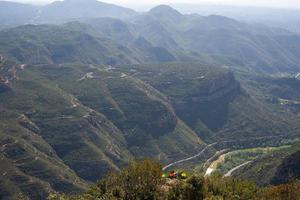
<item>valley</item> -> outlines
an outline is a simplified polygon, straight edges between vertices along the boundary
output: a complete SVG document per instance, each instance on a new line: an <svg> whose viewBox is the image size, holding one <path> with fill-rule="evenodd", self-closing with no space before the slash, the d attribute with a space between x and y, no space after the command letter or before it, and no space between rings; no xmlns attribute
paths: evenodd
<svg viewBox="0 0 300 200"><path fill-rule="evenodd" d="M300 82L299 78L300 54L300 35L286 30L249 24L218 15L204 16L181 13L169 6L158 6L145 13L138 13L131 9L92 0L65 0L40 7L8 2L0 2L0 10L17 7L22 10L13 23L9 20L12 13L0 22L0 101L0 199L45 199L48 195L56 192L69 194L80 193L111 171L118 172L133 159L151 158L160 162L164 171L185 169L194 173L212 177L217 174L250 180L261 186L289 182L288 174L300 178L298 167L300 127Z"/></svg>

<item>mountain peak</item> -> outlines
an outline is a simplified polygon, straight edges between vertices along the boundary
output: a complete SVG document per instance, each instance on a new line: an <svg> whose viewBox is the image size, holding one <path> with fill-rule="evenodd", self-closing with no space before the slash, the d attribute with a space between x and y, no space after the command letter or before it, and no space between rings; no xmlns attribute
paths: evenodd
<svg viewBox="0 0 300 200"><path fill-rule="evenodd" d="M98 0L63 0L66 2L95 2Z"/></svg>
<svg viewBox="0 0 300 200"><path fill-rule="evenodd" d="M165 14L176 16L181 16L182 14L180 12L168 5L160 5L158 6L157 6L153 8L149 11L149 13L157 15L167 15Z"/></svg>
<svg viewBox="0 0 300 200"><path fill-rule="evenodd" d="M60 23L69 22L70 20L79 19L95 18L108 17L122 19L126 19L136 15L135 11L128 8L123 7L112 4L106 3L96 0L66 0L62 1L56 1L43 7L41 15L38 20L42 21L44 23Z"/></svg>
<svg viewBox="0 0 300 200"><path fill-rule="evenodd" d="M96 0L65 0L62 2L70 4L83 4L96 3L94 2L98 3L98 1Z"/></svg>

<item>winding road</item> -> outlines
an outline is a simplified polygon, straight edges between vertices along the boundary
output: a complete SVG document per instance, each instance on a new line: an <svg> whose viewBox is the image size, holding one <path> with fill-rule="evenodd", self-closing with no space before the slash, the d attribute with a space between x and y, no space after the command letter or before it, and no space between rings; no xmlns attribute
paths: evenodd
<svg viewBox="0 0 300 200"><path fill-rule="evenodd" d="M216 142L208 145L197 154L193 156L180 160L174 162L167 165L163 167L163 171L167 170L169 168L174 166L175 165L189 161L197 158L203 154L207 149L217 144L221 143L238 142L246 141L257 140L261 140L265 139L276 138L282 137L285 135L279 135L277 136L272 136L258 137L250 138L246 140L237 140ZM245 165L249 164L250 163L245 163L241 166L238 166L229 171L227 174L231 171L230 175L233 171L234 171Z"/></svg>
<svg viewBox="0 0 300 200"><path fill-rule="evenodd" d="M246 165L247 165L253 161L248 161L240 165L233 168L224 175L224 177L228 177L232 175L232 173L239 169L240 168Z"/></svg>
<svg viewBox="0 0 300 200"><path fill-rule="evenodd" d="M192 160L197 158L203 154L207 149L219 143L216 143L218 142L207 145L203 150L202 148L202 151L195 155L181 160L177 161L174 162L169 164L164 167L163 166L163 171L164 171L173 166L178 164Z"/></svg>

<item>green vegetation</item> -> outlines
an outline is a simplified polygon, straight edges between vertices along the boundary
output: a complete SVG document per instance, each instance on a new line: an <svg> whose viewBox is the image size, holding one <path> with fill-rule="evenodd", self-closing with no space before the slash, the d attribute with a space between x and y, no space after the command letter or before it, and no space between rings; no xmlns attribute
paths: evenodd
<svg viewBox="0 0 300 200"><path fill-rule="evenodd" d="M177 115L203 139L212 143L215 141L241 140L242 139L247 140L264 137L284 135L292 136L298 134L296 130L299 125L299 119L290 113L270 104L265 99L261 99L256 96L262 92L257 84L252 87L251 83L243 81L243 86L236 79L232 72L227 69L213 66L206 63L177 63L151 64L120 66L116 70L138 78L149 84L165 95L170 101ZM258 142L253 143L249 142L245 142L245 148L257 147ZM264 143L272 143L268 145L274 145L268 138ZM238 142L230 146L238 145L242 142ZM248 89L249 87L256 89L255 91ZM265 95L270 94L270 91L263 94ZM254 76L253 72L247 72ZM238 79L242 75L238 73ZM251 95L249 99L248 90ZM244 86L247 90L245 92Z"/></svg>
<svg viewBox="0 0 300 200"><path fill-rule="evenodd" d="M265 192L251 183L229 178L213 177L207 179L197 176L170 186L157 176L161 166L145 161L145 165L153 179L150 192L147 183L135 178L146 170L134 162L128 169L120 170L133 158L150 157L166 164L195 156L209 144L218 143L191 161L182 163L175 167L192 168L196 162L200 166L219 149L245 149L280 145L282 139L292 140L300 134L299 105L281 105L279 98L298 103L300 98L299 82L296 78L276 76L277 72L295 73L299 71L299 37L269 28L259 30L227 18L216 16L203 17L185 16L168 6L160 6L128 22L115 19L79 19L87 23L75 22L62 25L27 25L1 31L0 36L0 192L0 198L20 197L35 199L43 199L50 193L58 192L75 195L86 189L88 184L102 178L109 171L122 171L103 179L86 194L128 199L132 198L149 199L157 198L174 199L179 198L234 199L234 194L244 199L254 192ZM261 150L246 150L232 155L225 163L224 170L248 160L254 161L236 172L236 176L251 180L261 185L286 182L288 175L282 171L286 165L295 176L298 172L294 160L298 160L298 146L265 152ZM68 6L74 1L56 3L53 8ZM127 184L138 183L137 192ZM96 1L75 1L85 2L100 4ZM167 192L160 190L167 185Z"/></svg>
<svg viewBox="0 0 300 200"><path fill-rule="evenodd" d="M186 180L169 179L161 178L162 173L160 164L149 160L144 160L131 162L127 168L123 169L119 172L115 172L110 173L103 179L99 181L82 195L76 196L71 196L54 194L49 196L48 200L78 200L106 199L133 200L131 199L155 200L210 200L218 199L220 200L231 199L250 200L248 199L267 200L271 199L280 200L296 200L300 198L300 182L296 181L288 184L274 187L260 188L253 183L237 179L229 178L223 178L220 176L215 176L208 178L204 178L198 175L192 175Z"/></svg>
<svg viewBox="0 0 300 200"><path fill-rule="evenodd" d="M119 166L123 166L133 157L141 157L150 156L168 162L200 151L205 145L197 135L184 123L175 114L172 107L162 94L147 84L138 79L126 77L121 78L122 73L107 70L107 66L93 66L76 64L52 65L28 65L24 70L18 69L16 73L17 78L10 81L8 88L0 92L0 102L1 106L0 117L0 141L1 155L6 162L0 163L0 172L5 175L5 181L0 183L3 194L9 197L17 191L16 195L20 194L33 199L43 198L53 191L69 193L82 191L87 185L87 181L95 181L112 169L119 170ZM9 77L12 66L20 66L13 62L4 62L1 68L3 77ZM15 171L7 171L7 166ZM87 76L92 71L93 75Z"/></svg>
<svg viewBox="0 0 300 200"><path fill-rule="evenodd" d="M284 132L289 136L292 132L288 125L275 120L281 117L273 114L264 107L259 107L253 99L248 99L231 72L225 69L220 69L199 63L173 63L146 65L129 65L113 68L107 65L93 65L76 63L59 64L27 65L24 70L18 69L17 76L0 94L1 112L1 145L6 145L8 151L16 151L14 158L5 153L3 157L10 163L11 168L16 168L20 173L13 172L2 185L9 197L15 191L33 198L43 197L51 191L70 193L76 188L80 191L86 187L88 181L95 181L112 169L118 170L134 157L140 158L147 157L156 158L163 162L168 163L197 154L205 147L202 138L214 142L218 135L230 140L234 138L235 142L226 144L225 148L238 145L245 148L269 145L278 140L263 139L258 138L270 134L275 135ZM210 151L191 162L183 163L180 167L193 168L194 163L204 162L207 157L215 154L213 147ZM27 181L10 177L29 176L29 180L36 178L39 194L31 194L27 195L27 191L32 191L33 186ZM1 76L10 76L10 69L17 64L7 61L1 64ZM15 150L13 146L9 146L8 138L12 137L22 145L26 146L25 151ZM20 158L28 154L34 161L37 157L41 164ZM247 135L255 138L257 137L259 142L249 142ZM16 160L27 168L22 168L13 164ZM40 152L47 155L44 161L40 157ZM227 104L227 111L217 105ZM214 119L218 128L212 126ZM222 143L215 148L223 148ZM63 168L72 172L64 172ZM3 164L2 169L7 173ZM35 135L28 137L28 133ZM45 170L45 174L38 173ZM246 140L241 143L240 139ZM51 161L53 156L55 161Z"/></svg>
<svg viewBox="0 0 300 200"><path fill-rule="evenodd" d="M299 150L299 142L296 142L289 147L286 147L277 149L259 157L249 164L241 169L237 170L233 175L240 178L245 179L256 182L259 185L265 186L271 184L280 184L288 182L299 178L299 173L295 164L292 160L296 161L296 158L290 159L290 161L286 161L296 155Z"/></svg>
<svg viewBox="0 0 300 200"><path fill-rule="evenodd" d="M290 147L291 146L283 146L279 147L273 147L261 148L247 149L239 150L227 153L224 156L224 161L220 163L217 167L217 171L218 171L224 174L233 168L247 162L248 161L252 161L257 159L267 154L275 153L276 151L280 151Z"/></svg>
<svg viewBox="0 0 300 200"><path fill-rule="evenodd" d="M138 61L134 58L139 56L129 54L123 49L118 47L118 45L111 41L106 39L94 37L87 33L89 29L88 27L81 27L81 23L76 26L80 30L75 30L71 27L65 26L43 25L38 26L28 25L6 30L0 32L0 54L5 56L18 62L25 63L43 64L56 63L78 62L85 63L95 63L114 64L135 63Z"/></svg>

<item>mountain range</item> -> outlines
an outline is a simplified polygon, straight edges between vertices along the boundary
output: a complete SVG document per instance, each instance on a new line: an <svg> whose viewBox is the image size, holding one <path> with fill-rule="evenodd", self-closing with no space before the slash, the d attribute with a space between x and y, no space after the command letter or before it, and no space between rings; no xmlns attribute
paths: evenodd
<svg viewBox="0 0 300 200"><path fill-rule="evenodd" d="M280 177L282 168L290 168L295 175L299 174L293 161L298 159L297 145L292 144L299 135L300 93L299 89L300 35L283 29L251 25L226 17L214 15L202 16L195 14L185 15L166 5L158 6L145 13L139 13L129 9L92 0L67 0L40 7L8 2L0 2L0 45L0 199L45 199L50 192L81 192L91 183L102 177L110 170L118 170L134 158L150 157L167 164L196 155L193 164L202 164L225 148L233 150L289 144L290 148L285 155L277 158L268 180L260 181L256 167L266 165L261 157L241 172L237 171L236 176L247 177L262 184L279 183L286 181L287 174ZM184 167L195 168L189 162ZM268 159L274 154L267 154Z"/></svg>

